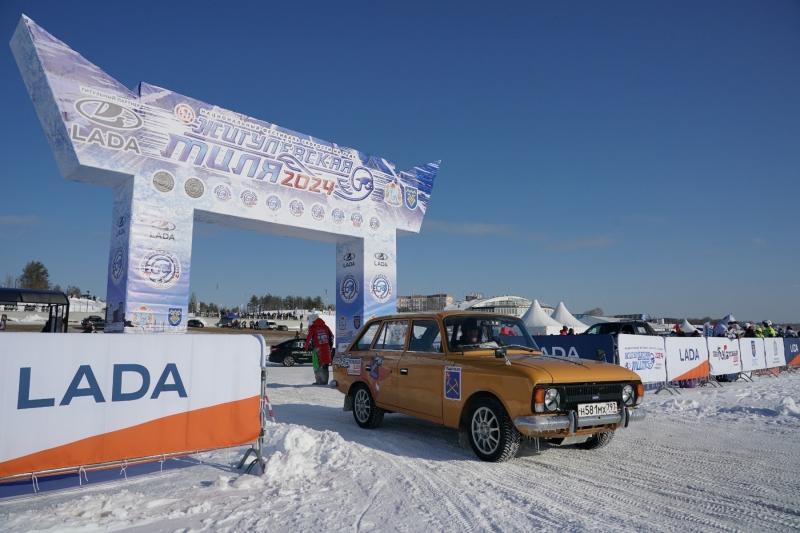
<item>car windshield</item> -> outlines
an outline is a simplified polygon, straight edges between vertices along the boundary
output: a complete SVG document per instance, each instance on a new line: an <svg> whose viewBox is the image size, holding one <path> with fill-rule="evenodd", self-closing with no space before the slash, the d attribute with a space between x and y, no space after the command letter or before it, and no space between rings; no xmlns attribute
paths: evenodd
<svg viewBox="0 0 800 533"><path fill-rule="evenodd" d="M517 318L481 314L448 317L444 321L450 350L457 351L462 351L480 349L492 349L504 346L517 346L534 349L539 349L530 336L521 320Z"/></svg>

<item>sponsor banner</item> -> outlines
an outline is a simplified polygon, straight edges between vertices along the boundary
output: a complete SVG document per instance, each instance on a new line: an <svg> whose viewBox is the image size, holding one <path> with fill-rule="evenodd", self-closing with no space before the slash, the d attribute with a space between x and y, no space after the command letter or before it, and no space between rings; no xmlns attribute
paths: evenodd
<svg viewBox="0 0 800 533"><path fill-rule="evenodd" d="M707 337L706 339L709 358L710 374L716 376L740 373L742 368L740 348L738 340L732 340L725 337Z"/></svg>
<svg viewBox="0 0 800 533"><path fill-rule="evenodd" d="M678 381L707 378L710 370L707 341L702 337L666 337L665 342L667 381Z"/></svg>
<svg viewBox="0 0 800 533"><path fill-rule="evenodd" d="M346 272L337 267L337 300L347 307L345 327L336 329L343 343L367 316L393 311L397 291L395 276L397 231L419 232L428 206L439 162L402 170L389 161L188 97L144 82L133 92L23 15L12 38L11 47L64 177L115 187L114 228L108 262L108 331L155 332L185 332L189 295L193 220L198 220L329 242L361 239L360 272Z"/></svg>
<svg viewBox="0 0 800 533"><path fill-rule="evenodd" d="M620 334L617 339L618 347L619 365L637 373L644 383L657 383L666 381L666 372L664 338L656 336L649 336Z"/></svg>
<svg viewBox="0 0 800 533"><path fill-rule="evenodd" d="M766 368L765 352L764 345L764 339L760 338L740 338L739 342L742 361L742 371L747 372Z"/></svg>
<svg viewBox="0 0 800 533"><path fill-rule="evenodd" d="M786 366L786 362L784 342L784 338L765 338L763 339L765 351L765 360L766 368L773 368Z"/></svg>
<svg viewBox="0 0 800 533"><path fill-rule="evenodd" d="M800 339L796 338L784 338L785 361L788 366L800 366Z"/></svg>
<svg viewBox="0 0 800 533"><path fill-rule="evenodd" d="M545 354L555 356L587 359L615 363L614 337L610 335L572 335L568 336L552 335L537 335L532 337Z"/></svg>
<svg viewBox="0 0 800 533"><path fill-rule="evenodd" d="M260 429L259 404L262 342L254 336L214 336L99 335L6 333L0 336L0 425L0 477L164 454L241 445L256 440Z"/></svg>

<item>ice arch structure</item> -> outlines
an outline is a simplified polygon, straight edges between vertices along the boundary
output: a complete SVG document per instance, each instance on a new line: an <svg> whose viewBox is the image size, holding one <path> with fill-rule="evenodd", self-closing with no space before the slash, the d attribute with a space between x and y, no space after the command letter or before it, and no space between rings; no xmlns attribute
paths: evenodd
<svg viewBox="0 0 800 533"><path fill-rule="evenodd" d="M428 205L439 163L431 163L402 171L385 159L299 133L142 82L133 92L23 15L12 38L11 47L62 174L68 179L113 187L114 200L107 287L107 331L185 332L188 305L193 223L199 220L290 236L336 243L337 344L347 343L366 317L396 310L396 239L398 231L418 233Z"/></svg>

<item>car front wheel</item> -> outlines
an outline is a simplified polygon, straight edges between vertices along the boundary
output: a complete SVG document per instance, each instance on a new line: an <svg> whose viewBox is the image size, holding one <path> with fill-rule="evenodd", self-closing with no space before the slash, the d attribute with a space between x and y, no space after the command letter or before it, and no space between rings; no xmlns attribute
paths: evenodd
<svg viewBox="0 0 800 533"><path fill-rule="evenodd" d="M486 398L476 402L469 413L468 424L468 432L470 445L479 459L489 462L500 462L515 458L520 445L521 436L502 405L495 399Z"/></svg>
<svg viewBox="0 0 800 533"><path fill-rule="evenodd" d="M282 361L284 367L290 367L294 365L295 363L294 357L290 355L284 357L283 362Z"/></svg>
<svg viewBox="0 0 800 533"><path fill-rule="evenodd" d="M373 398L367 386L361 385L353 392L353 413L355 421L361 428L370 429L377 428L383 420L384 415L384 411L375 405Z"/></svg>

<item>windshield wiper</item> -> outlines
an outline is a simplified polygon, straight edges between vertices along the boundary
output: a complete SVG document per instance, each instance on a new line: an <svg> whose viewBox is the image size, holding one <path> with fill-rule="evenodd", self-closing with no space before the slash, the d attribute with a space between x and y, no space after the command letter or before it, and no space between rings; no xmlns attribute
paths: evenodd
<svg viewBox="0 0 800 533"><path fill-rule="evenodd" d="M513 344L510 344L506 345L502 345L503 348L509 348L520 349L525 350L529 352L535 352L539 351L539 350L526 346Z"/></svg>

